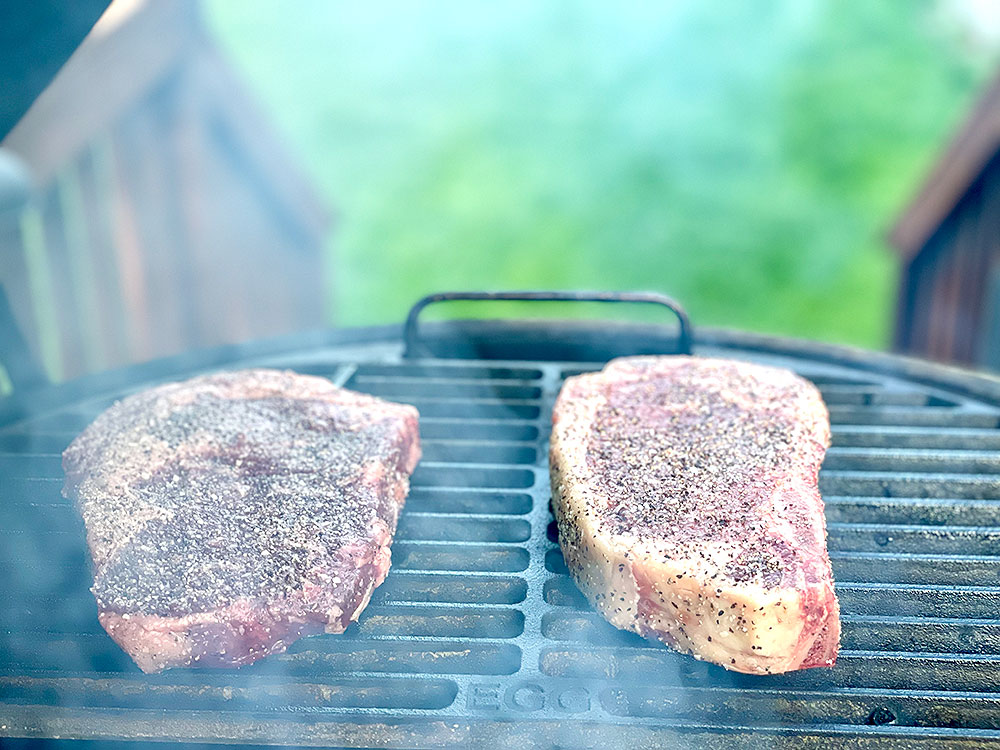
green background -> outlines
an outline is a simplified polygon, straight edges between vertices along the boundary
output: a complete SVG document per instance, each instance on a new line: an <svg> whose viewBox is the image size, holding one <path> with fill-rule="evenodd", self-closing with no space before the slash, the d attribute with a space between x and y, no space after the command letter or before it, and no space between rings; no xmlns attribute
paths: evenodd
<svg viewBox="0 0 1000 750"><path fill-rule="evenodd" d="M338 325L399 321L418 294L448 288L573 287L664 290L685 302L695 322L882 347L890 335L898 265L884 235L984 86L998 57L991 45L973 39L946 3L891 1L585 3L565 1L344 3L321 0L209 0L208 25L337 217L328 240L329 318Z"/></svg>

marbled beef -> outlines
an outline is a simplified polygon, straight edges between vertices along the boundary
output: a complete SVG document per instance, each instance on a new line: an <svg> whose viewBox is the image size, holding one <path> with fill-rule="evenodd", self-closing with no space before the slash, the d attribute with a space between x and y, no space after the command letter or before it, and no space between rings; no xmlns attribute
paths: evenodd
<svg viewBox="0 0 1000 750"><path fill-rule="evenodd" d="M603 371L567 379L554 409L551 454L553 502L564 559L581 590L611 623L736 671L764 674L834 664L839 644L839 613L827 550L823 504L817 486L818 472L830 439L827 410L816 388L790 371L735 361L686 357L637 357L612 361Z"/></svg>
<svg viewBox="0 0 1000 750"><path fill-rule="evenodd" d="M65 495L75 500L85 522L94 571L94 589L101 625L145 672L186 665L239 666L282 650L301 636L318 632L341 632L357 617L389 570L391 541L420 451L416 409L341 389L323 378L262 369L209 375L131 395L105 411L64 451Z"/></svg>

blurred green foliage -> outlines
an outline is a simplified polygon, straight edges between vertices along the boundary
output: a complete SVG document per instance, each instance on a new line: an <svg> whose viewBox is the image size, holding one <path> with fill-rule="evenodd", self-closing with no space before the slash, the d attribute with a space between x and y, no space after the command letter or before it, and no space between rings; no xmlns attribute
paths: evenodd
<svg viewBox="0 0 1000 750"><path fill-rule="evenodd" d="M968 41L942 4L904 0L616 3L540 2L471 3L463 1L346 3L323 0L209 0L209 26L247 79L338 216L330 241L330 320L341 325L398 321L419 294L450 288L579 287L609 289L649 288L671 293L687 304L695 323L722 325L872 346L886 345L895 293L896 262L883 236L990 75L995 54Z"/></svg>

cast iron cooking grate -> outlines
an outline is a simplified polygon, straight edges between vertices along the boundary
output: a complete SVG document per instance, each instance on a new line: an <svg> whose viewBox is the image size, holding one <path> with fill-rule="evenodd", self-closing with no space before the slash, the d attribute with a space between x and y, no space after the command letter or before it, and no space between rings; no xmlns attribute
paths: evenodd
<svg viewBox="0 0 1000 750"><path fill-rule="evenodd" d="M61 495L60 451L112 400L174 373L149 373L108 389L85 391L57 408L9 421L0 436L0 735L352 745L446 746L513 737L528 746L657 745L671 741L754 746L767 734L816 747L858 745L978 747L1000 743L1000 408L952 390L821 361L760 351L696 347L698 354L735 356L790 366L818 384L831 411L834 439L820 478L829 521L829 545L843 611L843 647L837 667L763 678L728 672L614 629L588 608L566 573L551 523L546 446L551 406L564 377L602 365L535 361L404 360L393 342L344 350L313 348L241 360L239 366L267 364L330 377L348 387L418 406L425 449L396 538L390 575L358 622L345 635L304 638L279 655L234 672L194 669L145 677L100 629L91 595L82 523Z"/></svg>

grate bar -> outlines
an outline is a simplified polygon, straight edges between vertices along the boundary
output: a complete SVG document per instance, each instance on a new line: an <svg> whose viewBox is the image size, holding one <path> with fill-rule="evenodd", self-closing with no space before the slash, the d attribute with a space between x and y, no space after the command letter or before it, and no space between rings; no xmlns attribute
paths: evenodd
<svg viewBox="0 0 1000 750"><path fill-rule="evenodd" d="M831 406L829 412L832 425L836 426L847 425L921 426L945 429L960 428L997 428L1000 424L1000 418L993 412L968 412L945 409L929 409L897 407L865 407Z"/></svg>
<svg viewBox="0 0 1000 750"><path fill-rule="evenodd" d="M1000 450L1000 431L993 429L977 429L921 427L850 426L842 425L832 427L833 443L834 447L859 447L901 449L908 448L925 449L995 451Z"/></svg>
<svg viewBox="0 0 1000 750"><path fill-rule="evenodd" d="M893 497L924 497L974 499L1000 499L1000 478L974 474L907 473L903 472L828 470L820 474L820 490L822 494L843 495L861 495Z"/></svg>
<svg viewBox="0 0 1000 750"><path fill-rule="evenodd" d="M895 449L832 447L827 453L823 468L829 470L862 470L872 472L891 472L895 473L914 472L961 474L992 474L1000 472L1000 455L994 452L979 450L945 450Z"/></svg>
<svg viewBox="0 0 1000 750"><path fill-rule="evenodd" d="M883 524L898 523L931 526L942 525L995 527L1000 525L1000 503L995 500L966 500L951 498L890 498L880 497L824 496L827 520L832 523L851 521L858 523Z"/></svg>

